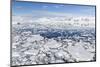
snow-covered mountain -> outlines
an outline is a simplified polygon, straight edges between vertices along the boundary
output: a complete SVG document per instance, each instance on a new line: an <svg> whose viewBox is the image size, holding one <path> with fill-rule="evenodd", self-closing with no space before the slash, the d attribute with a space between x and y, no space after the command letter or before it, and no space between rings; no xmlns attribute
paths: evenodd
<svg viewBox="0 0 100 67"><path fill-rule="evenodd" d="M95 31L95 18L93 17L73 16L75 17L67 16L60 16L50 17L42 16L44 17L28 16L13 16L12 19L12 64L13 66L17 65L21 65L38 64L43 64L60 63L78 62L83 61L95 61L95 41L96 38L94 37L96 36ZM68 29L69 28L71 29Z"/></svg>
<svg viewBox="0 0 100 67"><path fill-rule="evenodd" d="M39 25L50 28L64 29L65 28L73 28L71 27L76 28L81 28L79 27L84 28L82 27L87 28L87 27L94 28L95 26L95 17L87 16L68 16L70 17L66 16L60 16L56 17L58 16L52 17L44 17L46 16L42 17L28 16L13 16L12 19L12 24L18 24L18 23L22 24L26 24L29 23L27 24L31 23L32 25L37 24L39 27Z"/></svg>

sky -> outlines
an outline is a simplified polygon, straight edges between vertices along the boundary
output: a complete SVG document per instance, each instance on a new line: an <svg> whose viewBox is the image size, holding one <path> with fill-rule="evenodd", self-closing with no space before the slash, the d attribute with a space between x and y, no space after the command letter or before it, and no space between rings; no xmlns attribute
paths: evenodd
<svg viewBox="0 0 100 67"><path fill-rule="evenodd" d="M86 16L95 16L95 6L88 6L84 5L86 6L81 5L77 5L67 4L61 4L47 3L33 2L26 2L22 1L24 2L17 1L13 1L12 4L12 15L20 15L25 16L26 15L41 16L64 16L71 15Z"/></svg>

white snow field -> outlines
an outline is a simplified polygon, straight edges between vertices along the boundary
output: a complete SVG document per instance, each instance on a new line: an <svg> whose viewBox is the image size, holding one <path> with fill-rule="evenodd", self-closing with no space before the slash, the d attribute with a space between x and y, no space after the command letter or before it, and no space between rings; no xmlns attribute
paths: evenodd
<svg viewBox="0 0 100 67"><path fill-rule="evenodd" d="M68 16L54 17L37 17L17 16L13 16L12 19L12 64L13 66L20 65L25 65L40 64L44 64L61 63L77 62L84 61L95 61L95 43L96 45L95 36L96 36L95 31L95 17L91 17L87 16L88 17L83 16L67 17Z"/></svg>

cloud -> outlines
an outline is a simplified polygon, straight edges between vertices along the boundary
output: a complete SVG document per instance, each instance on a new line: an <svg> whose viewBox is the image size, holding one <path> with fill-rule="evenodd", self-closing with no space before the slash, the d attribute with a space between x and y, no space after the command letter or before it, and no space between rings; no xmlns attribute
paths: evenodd
<svg viewBox="0 0 100 67"><path fill-rule="evenodd" d="M28 10L32 8L30 6L26 7L21 6L17 6L16 9L19 10Z"/></svg>
<svg viewBox="0 0 100 67"><path fill-rule="evenodd" d="M25 9L25 8L21 6L17 6L19 7L16 7L16 9Z"/></svg>
<svg viewBox="0 0 100 67"><path fill-rule="evenodd" d="M55 5L57 6L53 6L56 8L64 7L64 5Z"/></svg>
<svg viewBox="0 0 100 67"><path fill-rule="evenodd" d="M44 10L33 10L32 13L32 15L41 16L72 16L72 14L67 13L55 12Z"/></svg>
<svg viewBox="0 0 100 67"><path fill-rule="evenodd" d="M43 8L47 8L49 7L45 5L44 7L43 5Z"/></svg>
<svg viewBox="0 0 100 67"><path fill-rule="evenodd" d="M64 5L60 5L58 6L64 7Z"/></svg>
<svg viewBox="0 0 100 67"><path fill-rule="evenodd" d="M55 8L59 8L61 6L54 6Z"/></svg>

